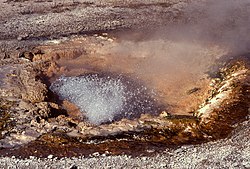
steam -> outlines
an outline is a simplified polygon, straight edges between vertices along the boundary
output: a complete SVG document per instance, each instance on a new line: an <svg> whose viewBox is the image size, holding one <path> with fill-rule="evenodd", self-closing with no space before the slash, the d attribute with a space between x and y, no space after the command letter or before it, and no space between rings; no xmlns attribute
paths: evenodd
<svg viewBox="0 0 250 169"><path fill-rule="evenodd" d="M121 59L128 58L139 61L134 64L130 64L130 71L150 86L157 89L163 96L166 103L180 108L175 113L184 113L193 109L186 110L182 104L188 107L189 103L182 101L187 99L191 102L198 102L185 95L186 91L195 87L201 88L208 85L198 83L203 79L208 78L206 73L222 58L226 60L233 56L240 55L249 52L250 46L250 0L213 0L211 1L192 1L189 6L181 12L180 16L176 21L157 29L153 27L149 30L140 30L130 35L121 35L118 42L114 45L101 47L98 52L102 55L112 55L119 58L117 62L113 63L110 69L116 70L123 66L119 64Z"/></svg>
<svg viewBox="0 0 250 169"><path fill-rule="evenodd" d="M223 45L229 47L231 50L232 54L237 54L247 52L249 51L250 37L249 31L250 31L250 0L219 0L221 1L214 0L211 1L205 1L201 3L191 3L189 8L184 12L184 20L184 24L180 23L175 26L175 30L177 30L174 36L180 34L184 39L191 40L196 40L200 42L204 41L206 42L215 43L219 45Z"/></svg>
<svg viewBox="0 0 250 169"><path fill-rule="evenodd" d="M181 12L179 17L176 21L158 28L153 27L149 30L139 30L138 33L141 38L135 37L136 41L130 40L123 40L122 35L118 44L102 51L103 53L108 52L116 56L128 57L151 58L145 66L143 62L141 67L147 67L147 69L164 68L163 72L167 73L173 69L173 67L183 67L185 63L187 70L183 70L188 72L191 66L193 70L203 72L219 58L226 55L230 56L234 55L243 54L250 51L250 0L213 0L211 1L194 1L189 4L188 7ZM132 34L130 39L133 39ZM130 35L123 35L126 37Z"/></svg>
<svg viewBox="0 0 250 169"><path fill-rule="evenodd" d="M61 99L66 99L77 105L87 118L89 122L98 125L102 123L111 122L114 120L118 120L122 118L131 118L138 117L142 113L149 113L156 110L154 108L155 104L152 97L153 93L149 93L145 87L134 83L122 77L101 76L96 74L77 77L61 77L51 85L50 89L59 95Z"/></svg>

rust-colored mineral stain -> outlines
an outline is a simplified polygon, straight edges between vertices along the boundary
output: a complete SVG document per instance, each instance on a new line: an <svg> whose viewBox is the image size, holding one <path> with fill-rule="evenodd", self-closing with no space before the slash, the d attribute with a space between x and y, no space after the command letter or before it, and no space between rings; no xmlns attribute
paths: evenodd
<svg viewBox="0 0 250 169"><path fill-rule="evenodd" d="M78 107L74 104L66 100L63 100L62 104L63 108L67 111L68 115L74 119L77 119L82 120L84 116L83 114L84 113L80 111Z"/></svg>
<svg viewBox="0 0 250 169"><path fill-rule="evenodd" d="M113 155L118 155L125 154L134 156L143 155L150 155L158 152L167 147L162 144L152 143L140 141L119 140L110 140L102 143L92 144L81 143L75 138L65 137L65 135L57 134L46 134L40 138L26 145L24 145L16 149L4 149L0 150L1 155L6 156L10 156L8 157L14 156L22 158L28 158L31 156L41 157L44 158L48 157L48 155L52 154L55 156L60 158L65 157L88 156L94 153L98 152L98 154ZM148 150L155 150L152 152L148 152ZM172 147L170 144L168 147Z"/></svg>

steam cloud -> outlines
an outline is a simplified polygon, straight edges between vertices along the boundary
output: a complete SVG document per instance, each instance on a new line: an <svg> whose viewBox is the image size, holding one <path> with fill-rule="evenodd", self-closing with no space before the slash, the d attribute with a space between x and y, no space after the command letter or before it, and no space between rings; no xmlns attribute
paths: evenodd
<svg viewBox="0 0 250 169"><path fill-rule="evenodd" d="M216 1L218 0L213 0L202 3L198 3L188 8L185 14L186 16L186 25L181 25L188 30L189 36L193 36L198 39L216 43L226 45L231 48L233 54L248 52L249 51L250 37L249 33L250 31L250 0L224 0Z"/></svg>
<svg viewBox="0 0 250 169"><path fill-rule="evenodd" d="M129 40L123 40L116 46L105 51L113 53L117 56L141 57L148 58L137 67L139 74L156 75L166 75L166 78L171 79L182 78L188 74L196 76L207 71L211 65L216 64L216 61L223 56L225 60L233 56L248 53L250 49L250 0L213 0L211 1L193 1L183 10L180 17L176 21L158 28L153 28L149 31L142 31L141 39L135 41Z"/></svg>
<svg viewBox="0 0 250 169"><path fill-rule="evenodd" d="M207 77L206 73L215 65L218 60L222 58L226 60L239 55L249 52L250 46L250 0L212 0L210 1L192 1L181 13L179 18L169 24L164 25L160 28L154 28L154 25L149 29L137 31L137 34L127 35L122 36L117 44L113 46L104 47L98 51L103 55L110 54L116 57L125 58L140 58L140 62L133 67L133 73L150 86L158 89L163 93L168 104L179 106L179 104L184 97L184 93L191 88L197 87L197 82ZM119 64L119 60L112 65L116 71L115 66ZM178 113L185 113L185 109L178 111Z"/></svg>

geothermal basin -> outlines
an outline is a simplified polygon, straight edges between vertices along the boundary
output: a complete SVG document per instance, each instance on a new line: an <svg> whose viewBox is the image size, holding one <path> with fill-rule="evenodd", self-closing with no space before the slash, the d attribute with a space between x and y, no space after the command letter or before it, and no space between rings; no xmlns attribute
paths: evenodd
<svg viewBox="0 0 250 169"><path fill-rule="evenodd" d="M216 1L190 0L161 2L123 1L66 1L58 3L54 1L12 1L0 2L0 7L6 14L0 16L0 97L0 162L0 168L8 168L8 161L14 161L17 166L21 166L23 161L28 161L29 168L46 168L42 164L65 166L53 168L76 168L70 162L80 164L86 168L94 168L102 163L101 167L126 168L133 162L133 168L140 166L151 168L197 168L222 167L249 168L249 87L249 15L249 2L228 0ZM61 164L61 160L70 161Z"/></svg>
<svg viewBox="0 0 250 169"><path fill-rule="evenodd" d="M106 33L104 34L87 36L75 39L67 40L55 44L50 42L42 46L36 48L37 54L33 54L32 63L28 60L22 60L24 67L19 67L15 65L8 69L13 75L5 74L10 80L5 80L5 93L13 92L13 88L6 87L10 83L18 81L15 75L19 71L22 80L39 77L36 86L22 95L25 100L2 100L3 110L11 111L8 107L13 105L17 106L14 110L23 116L14 116L17 121L5 116L10 122L3 130L8 130L9 134L2 135L1 143L3 148L1 152L6 155L18 155L22 157L33 155L45 157L52 153L58 156L90 155L95 152L113 154L129 154L134 155L158 153L167 148L188 144L196 144L224 138L234 129L233 125L244 120L248 112L249 100L248 96L249 66L248 54L227 60L219 61L220 56L226 53L226 48L220 48L211 44L179 43L163 40L143 40L139 42L128 40L122 40ZM136 46L136 50L124 52L122 48L125 44L128 49ZM149 45L156 45L157 53L147 49ZM189 48L189 53L182 57L186 51L176 50L185 47ZM34 64L40 71L33 69ZM171 66L174 62L178 67ZM217 66L211 66L218 61Z"/></svg>

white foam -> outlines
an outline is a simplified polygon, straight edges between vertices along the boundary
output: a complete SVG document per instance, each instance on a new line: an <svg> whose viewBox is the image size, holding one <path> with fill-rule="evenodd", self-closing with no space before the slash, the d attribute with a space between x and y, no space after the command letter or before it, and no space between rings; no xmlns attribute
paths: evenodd
<svg viewBox="0 0 250 169"><path fill-rule="evenodd" d="M81 111L86 114L87 119L92 123L97 125L102 123L109 122L113 121L115 117L120 116L129 118L136 115L135 109L139 113L150 112L154 104L152 100L150 95L147 95L146 91L147 89L143 86L133 86L130 81L123 81L118 77L114 78L108 77L110 76L100 77L97 75L87 75L89 76L71 77L61 77L51 85L50 89L59 95L61 99L66 99L78 106Z"/></svg>

